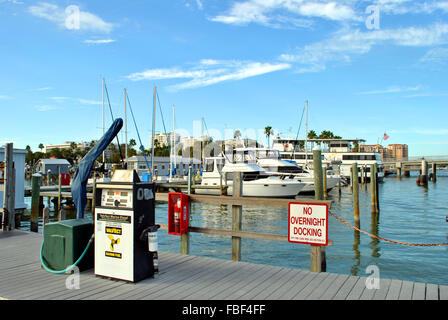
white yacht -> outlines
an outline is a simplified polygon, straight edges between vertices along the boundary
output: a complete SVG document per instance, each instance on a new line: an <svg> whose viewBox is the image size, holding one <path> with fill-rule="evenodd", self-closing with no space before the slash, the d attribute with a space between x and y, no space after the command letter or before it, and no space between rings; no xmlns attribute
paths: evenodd
<svg viewBox="0 0 448 320"><path fill-rule="evenodd" d="M305 187L305 184L297 180L286 177L272 176L268 174L265 170L255 163L255 158L252 160L247 159L247 153L244 161L230 161L224 156L206 158L201 184L203 186L228 186L227 194L232 196L233 190L233 172L243 172L243 196L256 197L293 198ZM195 189L196 194L203 194L220 195L220 189Z"/></svg>
<svg viewBox="0 0 448 320"><path fill-rule="evenodd" d="M322 154L322 163L333 169L333 172L337 172L336 168L340 166L340 176L350 180L351 172L352 163L357 163L359 175L362 169L370 180L370 166L377 163L379 181L382 181L384 177L384 167L379 153L373 152L356 152L354 147L352 147L352 143L359 146L360 142L366 142L362 139L354 139L350 140L344 139L313 139L301 140L293 139L275 138L273 142L273 148L279 151L282 159L287 160L291 160L304 167L312 167L313 163L313 155L312 151L303 151L304 145L309 142L314 145L319 144L324 147Z"/></svg>
<svg viewBox="0 0 448 320"><path fill-rule="evenodd" d="M237 153L241 153L245 151L251 151L255 154L257 163L260 166L270 175L283 176L289 177L302 182L305 183L305 187L300 192L301 194L310 193L314 193L315 190L314 185L314 174L313 170L301 167L295 162L282 159L279 151L271 148L238 148L234 150ZM338 185L339 176L332 172L327 172L327 191L330 191Z"/></svg>

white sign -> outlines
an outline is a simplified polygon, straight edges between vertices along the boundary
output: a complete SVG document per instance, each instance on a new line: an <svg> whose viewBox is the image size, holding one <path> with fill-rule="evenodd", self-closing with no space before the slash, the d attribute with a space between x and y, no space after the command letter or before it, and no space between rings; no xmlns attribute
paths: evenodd
<svg viewBox="0 0 448 320"><path fill-rule="evenodd" d="M325 246L328 245L328 204L300 203L289 203L288 226L288 242Z"/></svg>

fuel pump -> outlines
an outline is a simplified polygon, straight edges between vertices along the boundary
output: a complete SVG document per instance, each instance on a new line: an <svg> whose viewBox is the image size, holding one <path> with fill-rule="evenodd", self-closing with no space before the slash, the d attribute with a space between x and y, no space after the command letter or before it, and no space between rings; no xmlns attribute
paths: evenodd
<svg viewBox="0 0 448 320"><path fill-rule="evenodd" d="M157 244L157 230L159 226L155 226L155 184L151 182L141 182L135 170L115 170L110 182L104 183L97 183L95 195L95 209L94 222L95 226L94 263L95 275L132 282L136 282L152 276L158 269Z"/></svg>

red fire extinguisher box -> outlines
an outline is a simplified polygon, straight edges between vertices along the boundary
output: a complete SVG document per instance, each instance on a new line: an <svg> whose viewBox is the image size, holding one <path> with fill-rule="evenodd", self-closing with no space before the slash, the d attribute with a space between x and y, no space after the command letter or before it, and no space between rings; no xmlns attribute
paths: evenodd
<svg viewBox="0 0 448 320"><path fill-rule="evenodd" d="M189 196L185 194L179 193L168 193L168 234L175 235L180 235L184 234L188 232L189 220Z"/></svg>

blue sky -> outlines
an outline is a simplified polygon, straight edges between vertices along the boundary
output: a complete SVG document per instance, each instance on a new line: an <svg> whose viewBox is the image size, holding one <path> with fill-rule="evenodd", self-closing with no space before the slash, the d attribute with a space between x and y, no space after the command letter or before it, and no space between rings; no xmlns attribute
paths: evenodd
<svg viewBox="0 0 448 320"><path fill-rule="evenodd" d="M329 130L345 138L365 138L368 144L376 144L385 132L391 137L383 143L407 143L411 155L448 155L448 90L446 76L448 69L448 1L368 0L248 0L230 1L214 0L50 1L0 0L0 144L11 140L18 149L29 145L37 152L39 143L54 144L66 141L90 141L101 137L102 130L101 79L105 77L115 117L124 117L123 88L127 89L143 142L146 147L151 134L153 87L157 87L167 131L172 129L172 105L176 105L176 126L183 134L200 135L200 119L204 117L210 133L217 138L226 136L237 128L250 138L269 124L283 137L296 135L305 101L309 101L308 128L316 131ZM135 129L128 113L128 138L137 138ZM156 131L164 131L158 110ZM105 123L110 126L111 120L107 106ZM298 136L304 138L304 123ZM264 142L266 138L259 133L258 140Z"/></svg>

